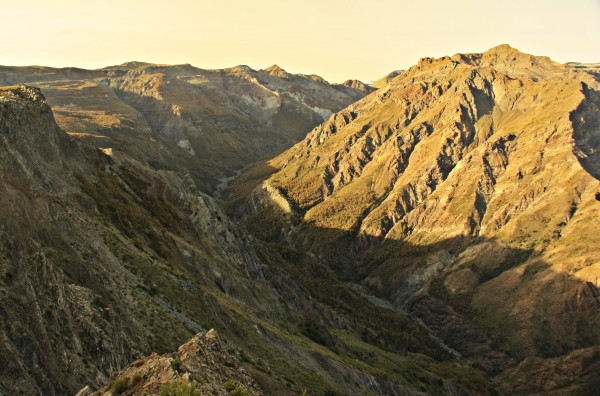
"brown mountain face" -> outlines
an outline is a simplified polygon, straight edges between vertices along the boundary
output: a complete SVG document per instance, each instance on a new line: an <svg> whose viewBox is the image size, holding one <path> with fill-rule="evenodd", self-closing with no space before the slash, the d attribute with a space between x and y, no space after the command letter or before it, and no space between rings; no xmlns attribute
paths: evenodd
<svg viewBox="0 0 600 396"><path fill-rule="evenodd" d="M313 254L336 271L341 278L358 283L423 320L438 336L464 356L476 357L488 375L495 376L499 389L508 394L580 392L600 373L598 354L590 350L600 344L600 230L597 220L600 215L600 82L591 68L558 64L547 58L527 55L503 44L482 54L459 54L438 59L425 58L390 81L378 91L343 110L312 131L304 140L268 163L262 172L275 172L251 195L245 210L249 219L274 215L283 230L277 237ZM534 360L544 366L546 382L517 383L516 378L536 375ZM242 175L239 186L254 175ZM560 365L569 374L558 375Z"/></svg>
<svg viewBox="0 0 600 396"><path fill-rule="evenodd" d="M358 80L348 80L343 83L334 85L335 88L353 98L356 100L359 100L366 95L378 89L366 84Z"/></svg>
<svg viewBox="0 0 600 396"><path fill-rule="evenodd" d="M213 191L223 176L229 176L249 163L273 154L303 138L308 130L327 119L330 115L369 93L372 89L360 84L331 85L318 76L293 75L276 66L259 71L243 66L218 70L204 70L188 65L165 66L136 62L96 70L69 68L58 69L45 67L0 67L0 86L24 83L40 87L54 111L58 125L74 137L90 141L98 147L108 147L128 153L134 158L155 168L179 172L189 178L204 191Z"/></svg>
<svg viewBox="0 0 600 396"><path fill-rule="evenodd" d="M408 394L496 394L491 383L469 359L456 359L458 354L408 313L364 295L359 288L342 283L317 257L309 256L292 245L276 245L251 236L228 218L217 200L192 188L179 172L154 169L117 150L100 150L61 131L39 89L20 85L0 89L0 356L0 394L57 395L94 392L131 394L156 393L166 388L198 388L218 394L246 391L250 394ZM212 327L219 329L220 341L208 334L194 337Z"/></svg>

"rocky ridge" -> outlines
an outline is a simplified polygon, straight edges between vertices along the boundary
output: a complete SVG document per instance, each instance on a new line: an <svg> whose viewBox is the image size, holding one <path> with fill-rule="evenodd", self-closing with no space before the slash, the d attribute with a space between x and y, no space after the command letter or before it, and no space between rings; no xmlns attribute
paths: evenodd
<svg viewBox="0 0 600 396"><path fill-rule="evenodd" d="M107 385L94 392L88 386L78 392L77 396L105 395L110 396L116 393L133 396L142 395L156 395L171 389L184 389L191 393L196 390L197 394L225 395L236 394L254 396L263 395L252 377L245 371L236 355L226 350L225 346L215 331L212 329L205 333L199 333L187 342L179 347L176 353L160 355L156 354L137 360L113 375Z"/></svg>

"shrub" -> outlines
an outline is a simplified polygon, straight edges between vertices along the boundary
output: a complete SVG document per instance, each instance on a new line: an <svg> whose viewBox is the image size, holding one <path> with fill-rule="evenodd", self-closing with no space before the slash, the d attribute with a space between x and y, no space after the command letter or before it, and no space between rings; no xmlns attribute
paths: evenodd
<svg viewBox="0 0 600 396"><path fill-rule="evenodd" d="M175 371L179 371L181 368L181 362L178 356L173 359L171 359L170 363L173 370Z"/></svg>
<svg viewBox="0 0 600 396"><path fill-rule="evenodd" d="M197 384L194 380L191 383L184 380L179 380L181 381L169 383L163 386L160 391L160 396L202 396L201 391L197 388Z"/></svg>
<svg viewBox="0 0 600 396"><path fill-rule="evenodd" d="M248 396L248 392L245 386L236 381L232 380L229 380L225 385L225 389L233 396Z"/></svg>
<svg viewBox="0 0 600 396"><path fill-rule="evenodd" d="M120 378L115 380L112 385L111 388L112 393L118 395L124 392L129 389L130 384L129 383L129 378L127 377L123 377L125 378Z"/></svg>
<svg viewBox="0 0 600 396"><path fill-rule="evenodd" d="M137 385L138 383L142 382L143 378L143 377L140 373L136 373L131 379L131 386Z"/></svg>

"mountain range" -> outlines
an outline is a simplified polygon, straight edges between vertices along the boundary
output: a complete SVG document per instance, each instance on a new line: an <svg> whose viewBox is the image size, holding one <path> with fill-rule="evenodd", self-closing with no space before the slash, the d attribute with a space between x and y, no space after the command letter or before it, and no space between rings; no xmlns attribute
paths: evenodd
<svg viewBox="0 0 600 396"><path fill-rule="evenodd" d="M127 152L131 157L157 168L172 170L192 179L202 191L212 191L222 177L232 176L235 171L250 163L273 154L303 138L306 131L328 118L331 114L340 110L374 89L356 81L333 85L316 75L292 75L275 65L264 70L256 71L246 66L217 70L206 70L187 65L166 66L133 61L121 65L95 70L72 68L24 67L0 67L0 85L28 84L41 88L61 128L69 134L99 147L108 147Z"/></svg>
<svg viewBox="0 0 600 396"><path fill-rule="evenodd" d="M187 65L167 66L136 62L95 70L36 67L0 67L0 92L0 352L0 394L158 394L178 387L210 394L371 394L404 395L593 394L600 384L600 234L596 220L600 214L600 81L597 64L561 64L502 45L483 53L424 59L407 70L393 72L369 86L354 80L335 86L317 76L293 75L276 66L258 72L245 66L208 71Z"/></svg>

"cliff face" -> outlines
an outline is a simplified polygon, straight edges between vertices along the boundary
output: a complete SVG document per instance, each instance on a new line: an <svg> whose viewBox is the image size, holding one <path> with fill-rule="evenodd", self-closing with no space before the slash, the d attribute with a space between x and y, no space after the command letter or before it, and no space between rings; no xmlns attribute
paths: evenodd
<svg viewBox="0 0 600 396"><path fill-rule="evenodd" d="M341 277L360 283L423 318L444 340L464 354L491 357L500 352L518 360L534 356L545 358L567 355L578 348L588 348L600 343L599 243L596 220L600 208L597 154L599 146L598 80L584 69L555 63L547 58L527 55L505 45L481 54L467 54L437 59L425 58L372 95L344 109L313 130L306 139L267 164L277 172L262 185L265 193L275 190L292 212L287 237L325 260Z"/></svg>
<svg viewBox="0 0 600 396"><path fill-rule="evenodd" d="M87 70L72 68L57 69L42 67L0 67L0 86L24 83L41 87L53 109L59 126L74 137L91 142L98 147L108 147L128 153L132 157L157 169L175 171L188 177L204 191L213 191L222 177L232 175L234 171L254 161L273 154L303 138L306 132L339 110L373 90L361 84L332 85L317 76L292 75L275 66L258 72L246 66L217 70L205 70L186 65L169 66L130 62L125 64L97 70Z"/></svg>
<svg viewBox="0 0 600 396"><path fill-rule="evenodd" d="M135 350L130 344L137 343L143 348L143 330L136 321L119 315L121 311L108 309L109 305L118 306L117 301L126 298L117 278L112 281L111 264L92 219L81 218L80 213L93 209L90 200L80 195L74 186L70 168L77 162L82 173L90 171L89 161L100 155L83 150L56 126L51 112L39 90L21 86L0 90L1 188L0 251L2 296L0 300L3 366L0 374L3 391L47 394L72 392L84 378L94 378L124 363Z"/></svg>

